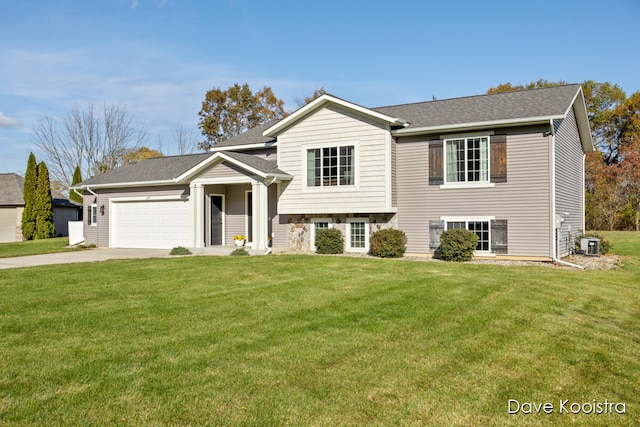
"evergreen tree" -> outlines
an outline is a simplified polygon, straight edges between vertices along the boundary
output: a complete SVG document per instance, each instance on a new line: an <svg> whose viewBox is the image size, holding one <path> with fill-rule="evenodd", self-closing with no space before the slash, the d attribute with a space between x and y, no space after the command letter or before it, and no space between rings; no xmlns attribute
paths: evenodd
<svg viewBox="0 0 640 427"><path fill-rule="evenodd" d="M41 161L38 166L36 196L34 202L34 210L36 219L34 239L44 239L54 237L53 208L53 203L49 175L48 170L44 161Z"/></svg>
<svg viewBox="0 0 640 427"><path fill-rule="evenodd" d="M33 208L37 185L37 166L36 159L33 153L30 153L24 179L23 190L23 197L25 205L22 215L22 233L25 241L34 239L36 218L35 213Z"/></svg>
<svg viewBox="0 0 640 427"><path fill-rule="evenodd" d="M73 176L71 186L73 186L81 182L82 182L82 178L81 171L79 166L76 166ZM83 199L81 195L72 190L70 190L69 195L69 199L76 202L81 204L83 203Z"/></svg>

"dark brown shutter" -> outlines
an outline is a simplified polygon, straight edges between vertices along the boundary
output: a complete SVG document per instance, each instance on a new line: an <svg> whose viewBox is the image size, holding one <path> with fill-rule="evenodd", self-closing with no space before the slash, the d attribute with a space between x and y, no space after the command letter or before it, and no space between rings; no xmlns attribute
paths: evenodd
<svg viewBox="0 0 640 427"><path fill-rule="evenodd" d="M429 227L430 251L436 251L440 246L440 237L444 229L444 220L429 220Z"/></svg>
<svg viewBox="0 0 640 427"><path fill-rule="evenodd" d="M444 184L443 149L443 140L430 140L429 143L429 185L439 185Z"/></svg>
<svg viewBox="0 0 640 427"><path fill-rule="evenodd" d="M508 232L507 219L503 220L491 220L491 252L497 254L508 254Z"/></svg>
<svg viewBox="0 0 640 427"><path fill-rule="evenodd" d="M498 183L507 182L507 135L493 135L490 140L491 160L491 174L490 181L493 183Z"/></svg>

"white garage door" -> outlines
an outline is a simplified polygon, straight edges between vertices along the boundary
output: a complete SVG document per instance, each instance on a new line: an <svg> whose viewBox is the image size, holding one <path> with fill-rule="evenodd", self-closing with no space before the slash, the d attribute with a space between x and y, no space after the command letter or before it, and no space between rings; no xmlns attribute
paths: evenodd
<svg viewBox="0 0 640 427"><path fill-rule="evenodd" d="M118 202L111 205L112 225L112 238L111 247L122 248L140 248L169 249L179 246L191 247L191 210L188 202L180 200Z"/></svg>

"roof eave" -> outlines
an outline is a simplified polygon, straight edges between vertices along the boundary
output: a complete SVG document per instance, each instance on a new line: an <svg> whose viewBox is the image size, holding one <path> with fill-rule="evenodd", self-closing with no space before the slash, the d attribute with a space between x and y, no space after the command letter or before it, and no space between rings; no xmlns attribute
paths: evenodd
<svg viewBox="0 0 640 427"><path fill-rule="evenodd" d="M243 150L247 150L265 148L269 148L277 146L277 141L270 141L263 143L257 143L237 145L232 145L222 146L218 147L214 145L210 150L212 152L228 151Z"/></svg>
<svg viewBox="0 0 640 427"><path fill-rule="evenodd" d="M137 187L164 186L169 185L174 185L177 183L173 180L159 180L157 181L147 181L127 182L115 183L93 184L89 184L72 186L69 188L73 190L98 189L114 188Z"/></svg>
<svg viewBox="0 0 640 427"><path fill-rule="evenodd" d="M276 137L284 130L297 121L328 104L338 105L345 108L355 111L381 121L396 125L402 126L407 125L405 121L399 118L389 116L367 108L341 99L328 94L323 95L306 105L302 107L290 115L264 131L262 136Z"/></svg>
<svg viewBox="0 0 640 427"><path fill-rule="evenodd" d="M522 118L503 120L498 120L478 122L447 125L431 126L415 128L405 128L396 130L392 130L392 134L399 136L408 136L433 133L439 133L451 131L470 130L476 130L491 127L502 127L548 123L550 120L563 119L565 115L556 115L554 116L545 116L526 118Z"/></svg>
<svg viewBox="0 0 640 427"><path fill-rule="evenodd" d="M574 108L574 111L578 128L578 131L583 149L584 153L594 151L593 141L591 135L591 130L587 111L586 102L581 85L565 113L565 117L567 116L571 108Z"/></svg>

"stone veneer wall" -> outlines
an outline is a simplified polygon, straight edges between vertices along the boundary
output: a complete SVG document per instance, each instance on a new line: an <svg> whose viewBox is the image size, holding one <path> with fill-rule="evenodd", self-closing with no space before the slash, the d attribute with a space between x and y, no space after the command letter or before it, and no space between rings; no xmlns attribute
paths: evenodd
<svg viewBox="0 0 640 427"><path fill-rule="evenodd" d="M344 235L346 232L346 223L347 218L368 218L369 222L369 234L379 230L390 228L397 228L397 218L395 214L369 214L357 215L353 214L349 215L341 214L307 214L303 215L288 215L287 240L287 247L293 249L300 251L311 251L311 229L312 225L311 220L315 218L330 218L333 223L333 228L339 229Z"/></svg>

